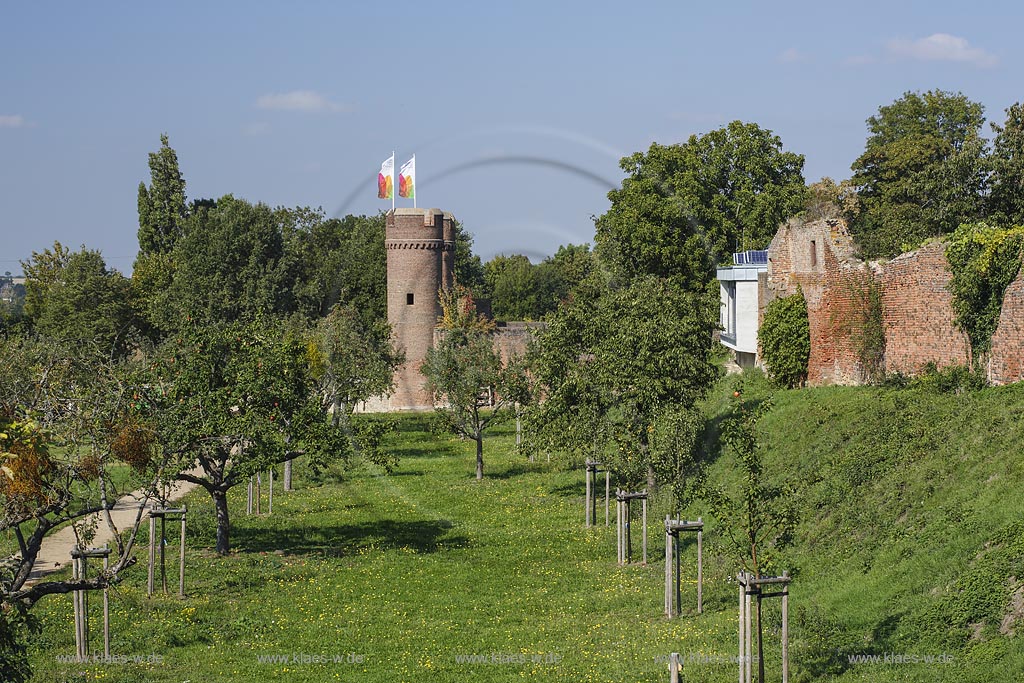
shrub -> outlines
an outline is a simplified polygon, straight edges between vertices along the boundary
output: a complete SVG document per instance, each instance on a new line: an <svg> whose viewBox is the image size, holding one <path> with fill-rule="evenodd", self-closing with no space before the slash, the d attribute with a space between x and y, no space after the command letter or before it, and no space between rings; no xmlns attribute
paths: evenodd
<svg viewBox="0 0 1024 683"><path fill-rule="evenodd" d="M1024 243L1024 227L1001 229L982 223L961 225L949 238L946 250L948 267L953 276L948 287L953 295L953 305L957 324L969 338L973 362L977 364L980 357L990 351L992 337L998 324L1005 290L1020 271L1022 247Z"/></svg>
<svg viewBox="0 0 1024 683"><path fill-rule="evenodd" d="M794 295L774 300L768 306L758 336L762 357L769 374L776 382L788 387L799 387L806 381L810 351L809 322L806 301L800 287Z"/></svg>
<svg viewBox="0 0 1024 683"><path fill-rule="evenodd" d="M977 367L973 369L960 365L949 366L941 369L933 362L929 362L922 369L921 374L911 380L909 386L930 390L940 393L959 394L969 391L981 389L987 386L987 379L983 370Z"/></svg>

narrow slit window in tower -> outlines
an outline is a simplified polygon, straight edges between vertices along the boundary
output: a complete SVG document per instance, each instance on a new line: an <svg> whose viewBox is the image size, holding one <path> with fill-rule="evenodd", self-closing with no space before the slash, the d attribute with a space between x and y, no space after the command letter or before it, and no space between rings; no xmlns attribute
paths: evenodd
<svg viewBox="0 0 1024 683"><path fill-rule="evenodd" d="M810 243L810 259L812 268L817 268L817 260L816 241L812 240Z"/></svg>
<svg viewBox="0 0 1024 683"><path fill-rule="evenodd" d="M407 293L406 300L407 301L407 305L413 305L414 303L414 294L412 293Z"/></svg>

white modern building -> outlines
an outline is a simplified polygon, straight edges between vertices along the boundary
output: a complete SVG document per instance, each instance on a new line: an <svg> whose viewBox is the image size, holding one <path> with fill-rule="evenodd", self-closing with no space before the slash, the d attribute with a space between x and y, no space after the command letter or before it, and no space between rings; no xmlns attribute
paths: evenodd
<svg viewBox="0 0 1024 683"><path fill-rule="evenodd" d="M733 254L734 266L717 268L717 278L720 284L721 312L720 322L722 329L720 336L721 343L734 352L736 364L742 368L753 367L758 363L757 346L759 299L759 274L767 272L768 262L767 251L747 251Z"/></svg>

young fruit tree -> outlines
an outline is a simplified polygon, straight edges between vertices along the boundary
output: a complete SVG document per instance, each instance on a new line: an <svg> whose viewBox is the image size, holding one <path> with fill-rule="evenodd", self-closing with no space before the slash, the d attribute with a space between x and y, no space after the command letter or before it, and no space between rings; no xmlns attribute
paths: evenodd
<svg viewBox="0 0 1024 683"><path fill-rule="evenodd" d="M376 418L356 421L352 419L357 404L373 397L387 394L392 390L394 371L403 360L403 354L396 349L390 340L390 326L382 322L368 329L362 322L354 306L338 304L308 332L307 354L323 410L333 426L355 437L353 445L361 455L390 472L398 462L395 457L379 448L381 438L394 427L394 420ZM318 471L325 465L314 456L310 461L311 468Z"/></svg>
<svg viewBox="0 0 1024 683"><path fill-rule="evenodd" d="M707 487L707 497L722 525L727 541L740 560L745 570L757 578L765 577L765 570L775 564L775 552L790 541L796 525L795 506L793 502L794 490L788 484L772 482L766 474L762 451L758 443L756 431L757 424L772 407L771 398L749 404L743 397L743 389L741 384L737 389L739 396L734 398L731 413L722 424L722 437L737 457L738 479L720 487ZM759 665L759 680L763 680L763 632L760 593L757 597L757 653Z"/></svg>
<svg viewBox="0 0 1024 683"><path fill-rule="evenodd" d="M627 286L611 287L588 299L581 298L564 304L549 320L548 329L541 333L530 351L530 368L544 398L528 411L527 426L538 446L592 456L608 464L628 488L675 480L683 465L652 451L652 436L663 416L690 411L719 375L711 356L711 335L716 323L708 294L684 290L675 280L649 277L637 278Z"/></svg>
<svg viewBox="0 0 1024 683"><path fill-rule="evenodd" d="M488 427L510 415L509 408L517 403L524 404L529 402L528 387L521 364L515 358L504 364L494 345L489 322L477 314L469 292L454 290L450 293L442 292L441 297L443 312L440 339L428 353L420 371L427 379L426 386L433 396L437 412L452 431L476 442L476 480L483 479L483 436Z"/></svg>

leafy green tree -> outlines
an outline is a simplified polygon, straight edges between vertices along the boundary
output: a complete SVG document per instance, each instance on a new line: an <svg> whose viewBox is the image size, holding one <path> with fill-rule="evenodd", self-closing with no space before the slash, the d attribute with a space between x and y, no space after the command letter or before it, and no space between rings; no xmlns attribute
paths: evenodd
<svg viewBox="0 0 1024 683"><path fill-rule="evenodd" d="M158 307L161 297L172 284L175 264L172 253L179 239L183 236L189 211L186 202L185 181L180 171L176 152L169 144L168 135L162 134L160 150L149 154L150 185L140 182L138 189L138 236L139 249L132 271L132 301L138 317L147 322L145 332L154 339L159 337L157 321L159 317Z"/></svg>
<svg viewBox="0 0 1024 683"><path fill-rule="evenodd" d="M603 457L629 485L639 485L644 478L652 485L660 467L651 449L651 436L660 417L668 411L690 410L714 382L719 373L711 358L710 336L717 323L711 298L703 292L686 292L673 280L649 277L635 280L629 287L608 290L597 300L576 299L563 305L549 320L549 328L541 333L531 349L530 367L544 399L528 411L527 424L538 446Z"/></svg>
<svg viewBox="0 0 1024 683"><path fill-rule="evenodd" d="M293 224L296 215L288 209L272 209L264 204L252 204L227 194L211 206L201 206L189 215L186 232L178 242L174 252L175 270L170 288L162 294L156 307L161 328L174 330L185 316L208 321L250 320L260 313L283 313L294 311L294 303L289 284L289 264L285 257L284 228Z"/></svg>
<svg viewBox="0 0 1024 683"><path fill-rule="evenodd" d="M478 298L485 292L485 286L484 268L481 258L472 252L473 237L459 221L453 223L455 247L454 270L454 278L456 282L473 291Z"/></svg>
<svg viewBox="0 0 1024 683"><path fill-rule="evenodd" d="M568 299L548 318L546 328L540 331L528 348L526 360L528 368L543 399L530 406L524 413L524 425L531 448L543 451L564 451L597 459L609 441L605 418L614 404L614 397L609 387L603 382L597 367L595 349L600 338L605 332L594 323L594 312L606 295L607 285L594 274L584 289L586 295Z"/></svg>
<svg viewBox="0 0 1024 683"><path fill-rule="evenodd" d="M620 165L628 175L620 188L610 192L611 208L596 221L597 250L615 275L625 278L651 276L678 278L685 289L700 290L714 277L714 266L725 259L732 249L765 248L781 222L800 211L804 203L803 156L783 151L780 138L754 124L737 121L702 136L691 136L686 143L667 146L652 144L647 153L637 153L623 159Z"/></svg>
<svg viewBox="0 0 1024 683"><path fill-rule="evenodd" d="M53 249L45 249L41 252L33 252L30 258L26 261L20 262L26 278L25 314L31 319L40 317L45 311L50 290L58 286L61 281L70 256L70 251L59 242L54 242Z"/></svg>
<svg viewBox="0 0 1024 683"><path fill-rule="evenodd" d="M1024 107L1019 101L1006 110L1006 121L1002 127L992 124L995 135L991 157L992 171L992 179L990 201L990 210L995 220L1011 225L1024 225Z"/></svg>
<svg viewBox="0 0 1024 683"><path fill-rule="evenodd" d="M756 432L757 424L772 407L771 398L749 405L742 400L742 382L737 391L738 397L722 427L722 436L736 455L740 478L735 484L708 488L707 497L724 528L726 537L747 571L758 577L766 576L766 569L775 565L777 551L791 541L797 519L793 497L795 492L791 486L772 482L767 475ZM760 671L759 680L764 680L762 596L758 593L756 606L757 620L757 659Z"/></svg>
<svg viewBox="0 0 1024 683"><path fill-rule="evenodd" d="M799 287L797 293L771 301L765 312L763 321L758 331L758 343L769 375L781 385L789 387L799 387L806 381L810 354L810 337L807 304L802 291Z"/></svg>
<svg viewBox="0 0 1024 683"><path fill-rule="evenodd" d="M427 387L434 399L438 414L453 432L473 440L476 446L476 480L482 480L484 471L483 442L485 431L496 422L507 418L511 405L528 402L520 364L514 358L504 365L488 329L488 322L477 315L470 298L453 294L441 299L444 312L441 338L428 352L421 369Z"/></svg>
<svg viewBox="0 0 1024 683"><path fill-rule="evenodd" d="M556 283L556 294L558 301L565 300L583 284L599 267L595 254L590 248L589 244L576 245L575 244L561 245L555 254L545 259L541 265L550 267L554 271Z"/></svg>
<svg viewBox="0 0 1024 683"><path fill-rule="evenodd" d="M249 322L192 321L165 341L153 384L160 390L152 396L160 441L180 479L202 486L213 498L217 519L216 550L223 555L230 551L230 524L227 496L229 490L252 475L295 456L293 452L301 448L322 463L330 457L344 457L350 452L347 438L325 420L302 336L276 320L262 317Z"/></svg>
<svg viewBox="0 0 1024 683"><path fill-rule="evenodd" d="M808 186L804 209L801 213L801 217L808 221L844 217L850 220L855 219L859 211L859 206L857 193L850 180L844 180L837 184L832 178L826 176Z"/></svg>
<svg viewBox="0 0 1024 683"><path fill-rule="evenodd" d="M293 223L285 225L285 249L292 273L292 293L297 311L312 320L325 317L337 303L354 306L364 327L371 328L386 320L386 253L384 248L385 218L382 213L375 216L347 216L342 219L324 220L320 212L300 209L294 211L296 218Z"/></svg>
<svg viewBox="0 0 1024 683"><path fill-rule="evenodd" d="M118 355L125 352L140 323L131 304L130 282L116 270L108 270L99 251L85 249L72 253L56 242L53 251L34 252L29 260L22 263L26 275L27 307L35 331L47 336L98 345L105 353Z"/></svg>
<svg viewBox="0 0 1024 683"><path fill-rule="evenodd" d="M149 154L149 163L151 182L148 188L141 182L138 189L138 207L139 223L138 236L140 255L169 253L183 234L186 215L185 181L179 169L177 154L169 145L168 135L164 134L160 136L161 146L158 151Z"/></svg>
<svg viewBox="0 0 1024 683"><path fill-rule="evenodd" d="M16 283L8 270L4 276L0 276L0 332L13 328L21 324L24 318L24 311L26 291L24 284Z"/></svg>
<svg viewBox="0 0 1024 683"><path fill-rule="evenodd" d="M788 543L794 530L796 519L791 497L793 492L789 487L770 482L767 476L756 432L757 425L773 406L771 398L750 405L743 399L742 384L736 389L739 395L722 427L722 437L736 455L742 477L735 487L724 486L707 491L712 504L728 533L728 537L747 571L762 577L763 571L775 562L773 552Z"/></svg>
<svg viewBox="0 0 1024 683"><path fill-rule="evenodd" d="M358 312L363 326L371 327L387 320L387 264L384 246L384 215L370 216L346 216L341 219L329 219L313 214L295 224L286 235L286 250L295 270L293 293L297 310L310 319L326 316L336 303L351 304Z"/></svg>
<svg viewBox="0 0 1024 683"><path fill-rule="evenodd" d="M377 321L375 330L366 330L353 305L336 304L328 315L320 319L309 332L307 352L323 410L330 418L331 425L344 431L352 443L353 448L370 461L390 472L397 464L397 457L379 447L383 437L396 426L393 420L366 417L354 420L353 412L359 402L391 392L395 370L403 361L403 354L394 347L390 338L390 328L385 321ZM322 470L329 464L313 453L308 460L314 473Z"/></svg>
<svg viewBox="0 0 1024 683"><path fill-rule="evenodd" d="M485 264L484 271L486 290L490 296L492 310L495 317L501 320L538 320L555 308L560 285L557 272L551 264L545 263L533 265L525 255L514 254L510 256L500 255L496 256Z"/></svg>
<svg viewBox="0 0 1024 683"><path fill-rule="evenodd" d="M324 317L320 319L310 333L309 353L313 374L318 383L324 409L331 413L335 424L339 424L342 416L350 413L359 402L388 393L393 387L393 373L403 361L402 354L391 344L387 323L377 323L383 330L375 332L365 330L354 306L338 304ZM377 342L381 339L385 340L382 345Z"/></svg>
<svg viewBox="0 0 1024 683"><path fill-rule="evenodd" d="M870 133L864 152L852 165L853 179L860 201L860 215L851 227L866 257L891 256L915 247L926 238L950 233L961 223L979 218L983 211L987 180L986 143L979 135L984 119L982 106L967 99L964 95L936 90L923 93L908 92L892 104L882 107L867 122Z"/></svg>

